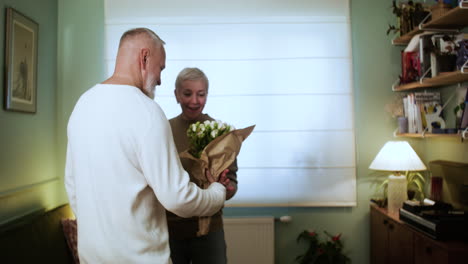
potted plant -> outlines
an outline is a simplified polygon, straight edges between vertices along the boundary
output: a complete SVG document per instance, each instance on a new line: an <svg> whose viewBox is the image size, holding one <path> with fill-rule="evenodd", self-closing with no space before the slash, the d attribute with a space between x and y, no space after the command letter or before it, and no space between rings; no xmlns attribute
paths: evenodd
<svg viewBox="0 0 468 264"><path fill-rule="evenodd" d="M415 199L419 201L423 201L425 197L425 192L424 192L426 180L423 174L419 172L415 171L406 171L405 176L407 180L407 185L408 199L410 200ZM384 174L379 173L376 177L376 180L380 183L377 188L376 192L383 191L383 201L378 205L385 206L385 202L387 197L388 179L388 173Z"/></svg>
<svg viewBox="0 0 468 264"><path fill-rule="evenodd" d="M412 1L398 3L394 0L392 3L392 12L397 18L397 22L398 26L390 25L387 31L387 36L391 32L395 33L400 32L401 36L411 31L420 24L429 13L428 8L421 3Z"/></svg>
<svg viewBox="0 0 468 264"><path fill-rule="evenodd" d="M303 241L308 242L308 247L305 253L300 255L296 257L296 261L300 264L346 264L351 263L350 259L347 255L343 253L343 244L341 240L341 233L334 236L330 235L328 232L324 231L327 237L326 241L321 241L318 233L314 231L305 230L301 232L297 238L297 242Z"/></svg>

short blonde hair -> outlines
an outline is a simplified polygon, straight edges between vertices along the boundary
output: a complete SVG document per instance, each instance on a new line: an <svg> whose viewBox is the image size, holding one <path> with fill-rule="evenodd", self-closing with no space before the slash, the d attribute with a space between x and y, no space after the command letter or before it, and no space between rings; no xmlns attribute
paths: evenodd
<svg viewBox="0 0 468 264"><path fill-rule="evenodd" d="M187 67L182 70L178 75L175 82L175 86L176 90L181 88L182 82L189 80L193 81L197 80L201 80L205 82L207 91L208 93L209 82L207 77L203 71L198 68L194 67L193 68Z"/></svg>

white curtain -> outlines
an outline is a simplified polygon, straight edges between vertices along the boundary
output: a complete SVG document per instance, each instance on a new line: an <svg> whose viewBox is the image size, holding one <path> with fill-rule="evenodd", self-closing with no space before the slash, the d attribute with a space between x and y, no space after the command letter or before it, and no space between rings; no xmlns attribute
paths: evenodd
<svg viewBox="0 0 468 264"><path fill-rule="evenodd" d="M131 28L144 26L153 29L166 43L167 62L162 77L162 85L157 87L156 102L161 105L168 118L178 115L181 111L173 96L174 82L179 71L185 67L198 67L206 73L210 81L209 95L205 111L213 117L240 128L256 124L253 134L244 142L238 160L239 169L238 173L239 189L235 197L228 202L228 206L352 206L356 204L356 172L353 107L349 0L316 1L245 0L235 1L195 1L105 0L106 14L107 63L110 75L113 71L119 38L123 32Z"/></svg>

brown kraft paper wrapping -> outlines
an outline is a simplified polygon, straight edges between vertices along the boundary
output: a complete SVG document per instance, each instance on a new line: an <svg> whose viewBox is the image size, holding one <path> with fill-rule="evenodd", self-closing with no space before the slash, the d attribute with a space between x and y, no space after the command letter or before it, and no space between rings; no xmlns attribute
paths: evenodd
<svg viewBox="0 0 468 264"><path fill-rule="evenodd" d="M202 152L199 159L195 157L186 150L180 153L180 158L185 158L193 160L192 165L188 170L189 174L193 177L197 185L204 189L208 188L210 184L205 175L205 170L209 169L212 176L217 180L218 180L220 174L233 163L240 151L242 143L251 133L256 125L252 125L243 129L237 129L216 138L208 144ZM196 236L202 236L208 234L211 220L211 216L199 217L199 229Z"/></svg>

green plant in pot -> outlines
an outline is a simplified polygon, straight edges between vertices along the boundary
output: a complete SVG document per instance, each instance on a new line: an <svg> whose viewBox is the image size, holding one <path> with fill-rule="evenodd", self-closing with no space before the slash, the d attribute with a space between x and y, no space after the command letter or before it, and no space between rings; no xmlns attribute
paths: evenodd
<svg viewBox="0 0 468 264"><path fill-rule="evenodd" d="M424 192L426 180L423 174L419 172L411 171L406 171L404 174L407 180L407 185L408 199L410 200L415 199L419 201L424 200L425 196L425 192ZM386 199L387 197L388 180L388 175L376 176L381 179L381 182L377 189L377 192L383 191L383 198Z"/></svg>

